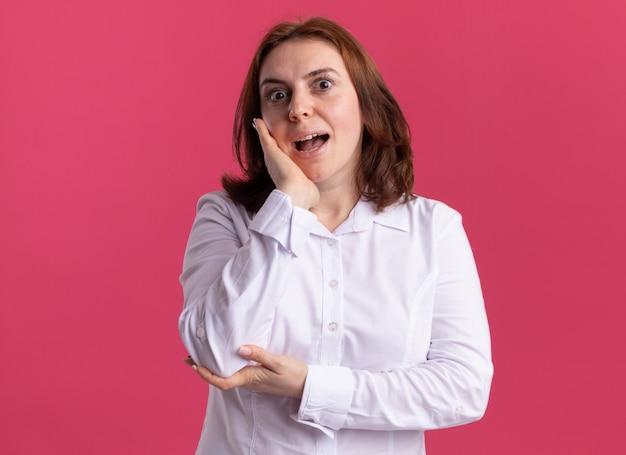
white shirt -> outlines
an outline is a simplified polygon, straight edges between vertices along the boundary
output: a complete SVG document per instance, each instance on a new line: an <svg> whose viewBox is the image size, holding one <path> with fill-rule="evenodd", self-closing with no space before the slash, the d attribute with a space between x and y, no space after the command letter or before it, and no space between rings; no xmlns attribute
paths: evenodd
<svg viewBox="0 0 626 455"><path fill-rule="evenodd" d="M408 203L391 206L377 215L373 203L360 200L346 220L331 234L310 211L292 206L289 197L275 189L256 215L251 216L244 207L231 201L223 191L202 196L190 235L181 276L185 299L179 325L182 340L195 362L226 378L248 364L236 351L243 344L257 344L274 353L293 356L308 364L309 369L302 400L254 392L241 388L224 392L212 387L197 454L239 455L244 454L278 455L283 454L424 454L424 430L464 424L480 418L485 411L493 371L490 353L490 338L479 279L459 214L444 204L420 197Z"/></svg>

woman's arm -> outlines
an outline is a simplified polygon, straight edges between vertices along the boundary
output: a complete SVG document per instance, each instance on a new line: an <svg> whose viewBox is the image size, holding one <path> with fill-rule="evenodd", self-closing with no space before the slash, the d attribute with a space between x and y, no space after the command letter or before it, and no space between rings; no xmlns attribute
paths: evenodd
<svg viewBox="0 0 626 455"><path fill-rule="evenodd" d="M264 347L268 339L276 303L284 291L290 275L289 263L296 258L316 217L308 211L292 206L289 196L274 190L251 222L244 209L231 201L222 193L212 193L202 198L198 205L198 211L189 237L181 278L185 298L183 311L179 319L179 331L184 344L195 362L205 366L221 376L229 376L247 364L246 360L237 355L237 350L243 343L253 343Z"/></svg>
<svg viewBox="0 0 626 455"><path fill-rule="evenodd" d="M430 344L426 362L382 372L362 371L339 367L310 366L299 412L298 420L317 424L335 430L342 428L369 429L375 430L416 429L422 430L460 425L480 418L485 411L493 372L490 349L490 337L480 284L472 252L458 213L454 214L436 236L436 253L437 271L434 289Z"/></svg>
<svg viewBox="0 0 626 455"><path fill-rule="evenodd" d="M289 262L294 260L305 243L316 216L307 210L319 200L319 193L315 185L278 146L261 119L256 119L254 125L263 149L265 163L277 189L272 192L252 221L247 224L249 218L244 208L223 197L218 197L214 194L201 199L195 221L188 242L181 279L185 298L184 309L179 320L180 335L192 358L198 363L207 367L214 373L228 377L248 363L235 353L243 343L253 343L264 347L268 340L276 304L283 294L290 275Z"/></svg>

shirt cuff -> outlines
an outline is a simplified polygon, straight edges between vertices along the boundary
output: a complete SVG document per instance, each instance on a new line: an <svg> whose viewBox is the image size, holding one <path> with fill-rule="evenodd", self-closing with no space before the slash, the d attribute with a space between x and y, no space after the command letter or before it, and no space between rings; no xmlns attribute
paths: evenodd
<svg viewBox="0 0 626 455"><path fill-rule="evenodd" d="M309 424L316 423L324 427L337 430L343 427L352 402L356 381L348 367L309 365L303 395L298 413L298 421Z"/></svg>
<svg viewBox="0 0 626 455"><path fill-rule="evenodd" d="M263 235L274 239L287 250L298 256L302 251L309 234L317 218L312 212L299 207L294 207L289 196L277 190L273 190L270 194L261 208L254 217L250 224L249 229Z"/></svg>

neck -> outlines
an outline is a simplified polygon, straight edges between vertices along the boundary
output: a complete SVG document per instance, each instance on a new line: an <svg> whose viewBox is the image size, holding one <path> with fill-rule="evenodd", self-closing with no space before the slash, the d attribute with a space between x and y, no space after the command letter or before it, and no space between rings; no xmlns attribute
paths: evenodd
<svg viewBox="0 0 626 455"><path fill-rule="evenodd" d="M319 221L332 233L343 221L345 221L356 204L361 195L354 189L346 193L345 188L341 189L338 188L334 190L320 191L320 199L318 203L310 209L318 218Z"/></svg>

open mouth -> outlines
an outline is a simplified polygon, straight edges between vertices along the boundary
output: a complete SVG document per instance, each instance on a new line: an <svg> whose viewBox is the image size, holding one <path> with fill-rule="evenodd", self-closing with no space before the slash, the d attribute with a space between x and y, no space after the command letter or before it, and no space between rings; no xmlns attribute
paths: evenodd
<svg viewBox="0 0 626 455"><path fill-rule="evenodd" d="M310 152L316 150L324 144L329 138L329 134L312 134L301 138L294 142L296 150L303 152Z"/></svg>

